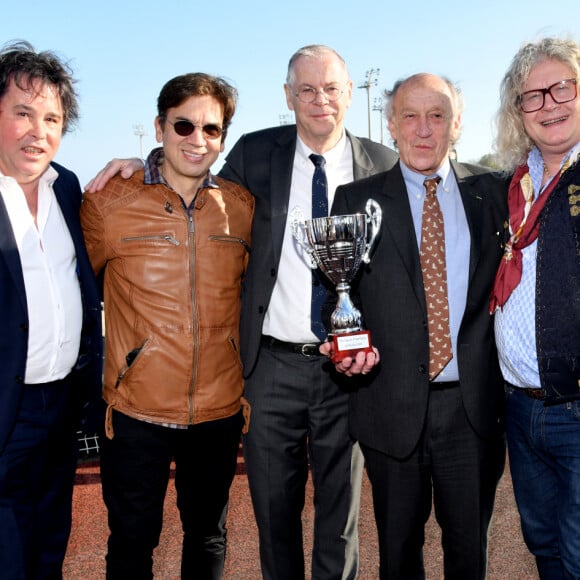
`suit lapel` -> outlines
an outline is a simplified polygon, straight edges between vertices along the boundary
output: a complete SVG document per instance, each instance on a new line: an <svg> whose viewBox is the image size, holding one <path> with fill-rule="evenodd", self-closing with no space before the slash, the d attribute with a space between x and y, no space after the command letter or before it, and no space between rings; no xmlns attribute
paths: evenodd
<svg viewBox="0 0 580 580"><path fill-rule="evenodd" d="M77 271L81 285L85 276L92 276L92 270L84 242L84 238L79 217L80 205L78 185L75 178L70 178L65 174L58 177L53 186L54 193L68 228L74 245L77 262Z"/></svg>
<svg viewBox="0 0 580 580"><path fill-rule="evenodd" d="M274 253L276 262L279 262L289 208L288 207L296 143L296 130L294 126L293 131L284 132L278 140L272 153L270 183L270 197L272 240Z"/></svg>
<svg viewBox="0 0 580 580"><path fill-rule="evenodd" d="M79 219L79 210L72 195L68 193L68 189L60 176L54 183L53 188L55 195L71 236L77 256L79 252L79 245L82 245L83 236Z"/></svg>
<svg viewBox="0 0 580 580"><path fill-rule="evenodd" d="M25 312L27 312L26 294L21 262L16 242L10 222L7 210L1 195L0 198L0 253L3 257L9 272L14 282L15 290L18 295Z"/></svg>
<svg viewBox="0 0 580 580"><path fill-rule="evenodd" d="M355 181L372 175L376 173L373 162L367 152L362 145L359 139L346 131L347 140L348 138L351 144L353 156L353 175Z"/></svg>
<svg viewBox="0 0 580 580"><path fill-rule="evenodd" d="M410 279L417 298L425 310L426 308L419 254L407 191L404 182L398 161L393 168L385 174L382 200L378 200L383 209L383 221L382 228L389 231L389 236L382 236L382 243L393 243L395 249L399 254Z"/></svg>
<svg viewBox="0 0 580 580"><path fill-rule="evenodd" d="M481 247L481 226L483 194L478 188L478 176L473 174L465 167L453 161L451 163L455 175L464 207L470 234L471 243L470 247L469 280L471 280L479 260Z"/></svg>

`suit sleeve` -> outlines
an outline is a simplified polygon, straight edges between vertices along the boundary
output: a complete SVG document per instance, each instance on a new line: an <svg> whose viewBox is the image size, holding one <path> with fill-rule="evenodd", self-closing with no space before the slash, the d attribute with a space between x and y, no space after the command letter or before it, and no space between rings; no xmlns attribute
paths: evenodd
<svg viewBox="0 0 580 580"><path fill-rule="evenodd" d="M347 199L345 192L345 186L341 185L336 189L331 212L334 215L344 215L349 213Z"/></svg>
<svg viewBox="0 0 580 580"><path fill-rule="evenodd" d="M245 175L244 166L244 137L241 137L236 143L226 158L224 165L218 175L223 178L243 186L249 189Z"/></svg>

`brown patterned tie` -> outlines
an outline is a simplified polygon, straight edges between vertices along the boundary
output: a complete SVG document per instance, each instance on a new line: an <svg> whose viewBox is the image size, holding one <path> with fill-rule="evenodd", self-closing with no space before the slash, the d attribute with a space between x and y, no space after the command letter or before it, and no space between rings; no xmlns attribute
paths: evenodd
<svg viewBox="0 0 580 580"><path fill-rule="evenodd" d="M447 290L447 284L444 224L443 217L436 193L441 177L435 177L424 181L426 196L423 208L420 253L420 258L424 284L428 318L430 360L429 367L429 374L430 380L434 379L446 365L452 357L452 352L449 322L449 310Z"/></svg>

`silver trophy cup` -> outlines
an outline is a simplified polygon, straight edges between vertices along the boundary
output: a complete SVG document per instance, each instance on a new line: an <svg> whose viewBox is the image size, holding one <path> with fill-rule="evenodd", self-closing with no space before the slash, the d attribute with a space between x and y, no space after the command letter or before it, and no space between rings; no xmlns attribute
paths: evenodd
<svg viewBox="0 0 580 580"><path fill-rule="evenodd" d="M331 336L334 342L334 355L332 359L336 362L361 350L372 351L369 331L363 330L362 315L352 302L349 294L350 283L356 274L362 262L369 263L370 254L380 229L382 218L382 210L376 201L369 199L366 204L365 213L341 215L304 220L303 214L300 208L295 208L291 213L291 221L292 233L298 245L307 255L312 268L318 267L336 287L338 298L336 307L331 316Z"/></svg>

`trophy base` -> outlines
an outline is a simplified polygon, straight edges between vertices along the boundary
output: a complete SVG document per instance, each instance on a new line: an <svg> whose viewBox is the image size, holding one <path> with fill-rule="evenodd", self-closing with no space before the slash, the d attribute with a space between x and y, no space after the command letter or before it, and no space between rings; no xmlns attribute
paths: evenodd
<svg viewBox="0 0 580 580"><path fill-rule="evenodd" d="M332 338L333 348L331 360L335 364L347 357L355 357L358 352L373 352L370 336L370 331L363 330L341 334L329 334L328 339Z"/></svg>

